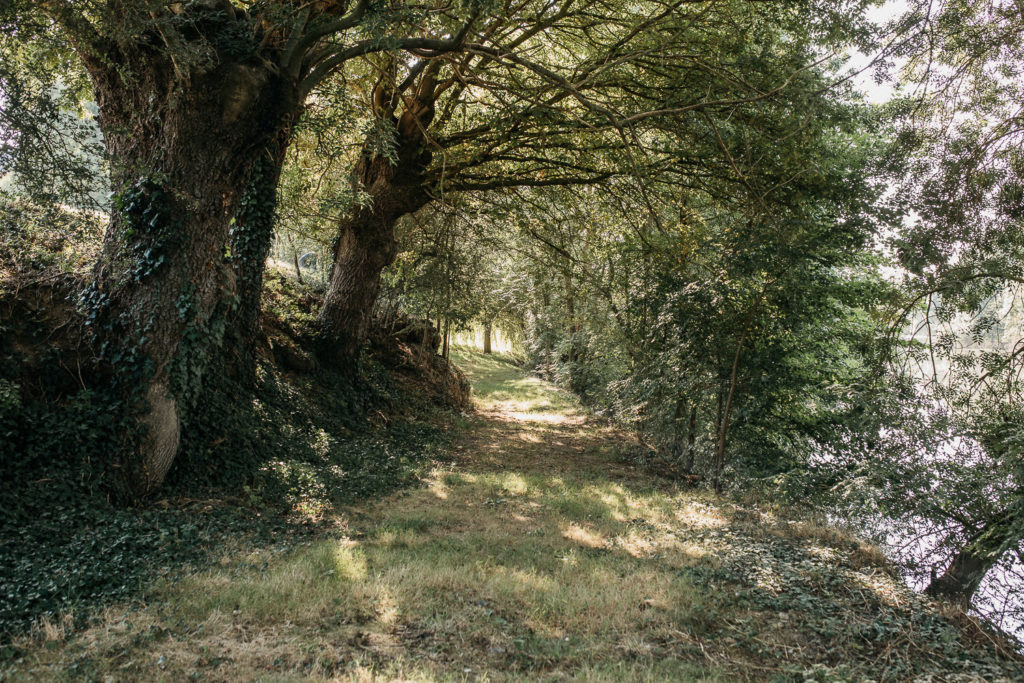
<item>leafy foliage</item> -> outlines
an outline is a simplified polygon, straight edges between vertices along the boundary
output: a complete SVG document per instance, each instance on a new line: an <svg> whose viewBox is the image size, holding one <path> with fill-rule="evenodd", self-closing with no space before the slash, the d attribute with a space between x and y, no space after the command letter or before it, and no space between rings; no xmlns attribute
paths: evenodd
<svg viewBox="0 0 1024 683"><path fill-rule="evenodd" d="M938 3L910 2L906 12L893 22L891 54L899 58L902 68L893 75L903 92L886 107L893 123L894 146L876 159L891 184L891 206L906 217L887 234L884 250L893 256L899 295L886 313L889 327L883 360L889 391L874 397L867 414L882 425L872 439L829 453L818 465L822 488L835 495L840 509L890 544L892 555L905 566L912 582L940 595L968 602L998 623L1019 630L1022 533L1020 476L1020 311L1017 301L1022 263L1020 218L1018 209L1021 73L1022 64L1020 5L1011 2L971 3L952 0Z"/></svg>
<svg viewBox="0 0 1024 683"><path fill-rule="evenodd" d="M867 161L882 145L864 131L874 114L853 104L819 101L824 70L794 88L786 103L760 102L716 139L712 120L704 147L696 147L688 129L660 138L674 173L687 180L683 190L663 176L622 179L588 190L508 190L472 204L462 235L444 249L408 244L410 262L423 263L436 254L472 272L490 295L467 291L447 295L463 316L481 318L480 304L512 312L503 322L521 334L530 365L544 376L560 380L604 412L644 432L653 451L643 458L666 460L682 474L700 474L723 486L728 478L737 485L805 467L817 449L867 435L876 423L865 419L861 395L874 387L870 364L881 329L875 310L893 293L880 279L868 248L875 230L890 218L873 204L881 189L868 174ZM417 279L406 271L395 269L404 286L437 295L459 282L458 278ZM801 106L815 112L815 120L800 118ZM475 250L491 243L490 254L489 258ZM750 150L773 148L771 157ZM700 157L699 172L688 164Z"/></svg>
<svg viewBox="0 0 1024 683"><path fill-rule="evenodd" d="M79 366L81 314L73 307L84 263L80 249L94 244L98 229L91 215L40 209L25 203L11 203L4 208L11 223L0 256L5 278L0 304L0 476L0 632L21 631L39 619L69 612L84 622L96 606L139 595L154 578L205 564L229 538L256 546L290 546L308 536L331 507L411 483L443 442L444 414L400 389L390 378L391 369L368 357L357 374L314 378L285 374L272 363L263 362L255 391L224 376L208 393L211 398L190 413L183 456L173 472L166 499L143 509L131 509L118 504L117 447L125 428L119 399L95 388L95 372L89 364ZM304 294L292 288L267 290L280 325L300 330L310 317L301 310ZM367 422L370 415L392 415L385 427ZM71 334L54 336L54 315ZM53 288L54 279L68 289Z"/></svg>
<svg viewBox="0 0 1024 683"><path fill-rule="evenodd" d="M438 427L426 422L397 421L386 430L367 431L364 409L368 386L358 393L340 381L341 390L294 383L269 366L257 394L242 402L236 392L204 407L206 419L190 421L184 456L172 475L164 504L138 511L111 504L106 496L110 454L119 412L94 393L85 391L64 402L60 409L19 398L16 384L0 379L5 450L2 469L4 514L0 529L0 632L21 629L40 618L70 611L83 620L94 606L136 595L156 577L203 564L222 550L225 539L257 545L298 543L332 507L410 483L445 440ZM373 402L379 410L401 397L394 395ZM387 384L386 373L378 368L376 382Z"/></svg>
<svg viewBox="0 0 1024 683"><path fill-rule="evenodd" d="M0 9L0 159L0 190L16 189L41 205L61 204L93 209L106 206L106 182L102 159L102 140L94 120L95 108L89 102L91 91L83 70L77 62L68 44L43 21L11 22L6 9Z"/></svg>
<svg viewBox="0 0 1024 683"><path fill-rule="evenodd" d="M1021 153L1024 45L1020 2L913 1L883 36L863 18L870 0L583 3L344 3L13 0L0 5L0 174L5 174L0 237L0 457L1 552L32 543L40 553L2 565L0 630L67 607L132 593L154 567L201 560L219 536L236 529L259 536L253 509L314 519L341 503L410 481L440 438L425 398L414 402L379 347L344 370L319 368L310 347L347 360L363 338L379 271L400 248L375 305L379 318L406 323L432 348L435 320L447 355L450 332L500 326L533 371L570 389L598 411L642 437L633 458L686 481L823 501L884 537L915 537L919 547L899 555L912 578L943 595L969 599L995 567L1013 596L1023 537L1020 285L1024 280L1024 157ZM303 251L319 257L319 280L349 264L352 311L332 284L316 328L318 296L277 276L264 286L267 334L259 335L259 294L274 235L301 283ZM865 107L840 70L838 54L882 46L883 76L898 64L905 93L884 108ZM161 450L183 449L169 480L167 510L147 510L136 519L108 503L126 480L142 493L162 483ZM780 597L739 590L737 604L813 613L816 633L835 638L836 626L798 581ZM883 614L845 635L875 644L908 629L945 639L939 624L903 619L874 604ZM201 525L182 501L197 495L234 500ZM111 220L100 250L99 221L85 207L108 208ZM751 584L754 568L733 562L722 569ZM109 201L99 196L108 164L117 183ZM255 377L238 377L235 355L254 361ZM458 385L460 376L431 356L430 365ZM798 672L827 679L852 670ZM893 678L922 673L911 668L886 670ZM782 573L774 547L762 559Z"/></svg>

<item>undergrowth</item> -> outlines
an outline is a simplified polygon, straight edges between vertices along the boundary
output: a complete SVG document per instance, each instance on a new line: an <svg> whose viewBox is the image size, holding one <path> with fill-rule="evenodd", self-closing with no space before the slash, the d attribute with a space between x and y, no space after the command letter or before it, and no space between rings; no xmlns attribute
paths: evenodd
<svg viewBox="0 0 1024 683"><path fill-rule="evenodd" d="M35 402L19 403L12 383L0 384L0 419L6 443L21 443L17 453L8 450L2 466L3 483L0 504L5 511L0 524L0 632L21 629L38 619L73 610L82 619L93 606L135 594L153 577L202 563L229 538L255 546L296 541L311 532L329 509L412 482L445 438L440 426L420 421L398 420L376 426L367 422L365 410L371 405L381 415L397 397L381 392L373 402L355 399L366 387L286 377L266 363L259 389L250 396L228 395L222 387L203 419L188 423L182 451L163 492L166 497L147 508L127 509L108 500L103 460L115 432L103 429L103 402L82 391L53 412Z"/></svg>
<svg viewBox="0 0 1024 683"><path fill-rule="evenodd" d="M160 501L143 509L127 509L108 500L103 458L112 448L113 431L104 430L103 403L85 391L64 402L59 411L47 410L36 402L19 403L12 383L0 384L0 419L6 443L21 443L17 453L8 450L2 466L0 537L0 632L21 629L38 619L71 610L84 619L90 607L138 593L152 577L202 563L229 538L253 545L292 542L312 532L325 513L338 505L385 492L414 480L423 466L431 461L445 437L440 426L420 421L398 420L379 425L367 423L365 409L371 405L381 416L395 397L381 392L374 401L360 402L353 397L366 389L339 382L329 386L308 377L298 380L282 375L267 363L259 389L245 398L218 391L204 418L186 425L187 438Z"/></svg>
<svg viewBox="0 0 1024 683"><path fill-rule="evenodd" d="M223 548L219 561L184 576L156 581L144 602L114 604L88 629L72 630L55 621L34 636L14 640L17 650L0 668L12 681L51 677L163 680L563 680L942 681L1019 680L1024 673L1020 659L983 626L911 592L889 571L878 548L820 523L730 501L710 492L681 487L622 461L615 451L624 434L584 413L576 398L496 358L458 351L453 355L473 379L480 412L461 427L451 447L455 460L432 467L422 485L336 513L334 530L290 546Z"/></svg>
<svg viewBox="0 0 1024 683"><path fill-rule="evenodd" d="M250 547L290 546L317 532L330 509L409 484L436 456L444 441L449 414L411 395L392 379L392 369L368 354L353 372L288 373L268 358L260 360L254 391L212 372L203 403L183 420L183 445L158 499L133 509L116 502L118 437L123 410L101 390L103 378L84 366L89 354L75 340L75 288L86 280L74 239L88 243L94 238L72 214L65 238L58 236L59 216L26 214L13 214L26 229L5 233L0 247L0 535L0 641L44 619L70 618L78 626L88 621L100 605L142 595L155 578L202 566L231 542ZM305 292L272 280L267 292L268 324L299 337L311 304ZM25 296L29 286L40 296Z"/></svg>

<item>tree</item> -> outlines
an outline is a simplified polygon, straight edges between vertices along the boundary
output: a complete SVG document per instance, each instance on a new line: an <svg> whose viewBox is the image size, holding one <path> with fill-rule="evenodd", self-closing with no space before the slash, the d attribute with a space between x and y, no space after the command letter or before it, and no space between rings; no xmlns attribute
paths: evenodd
<svg viewBox="0 0 1024 683"><path fill-rule="evenodd" d="M531 2L508 5L503 16L483 16L462 26L460 51L412 63L389 59L375 65L379 76L364 94L371 129L352 174L353 193L364 195L338 222L331 281L320 318L326 349L340 360L352 355L362 341L378 285L378 274L395 257L394 225L398 219L450 194L516 187L578 186L603 182L614 176L647 176L674 171L663 149L648 142L650 131L682 128L692 134L705 134L705 122L718 120L721 125L746 105L772 98L782 99L811 63L807 40L831 7L830 3L685 2L639 3L625 16L617 5L595 2L548 4ZM822 41L849 40L857 13L833 24ZM769 57L763 48L771 40L777 53ZM791 42L777 40L782 34L795 37Z"/></svg>
<svg viewBox="0 0 1024 683"><path fill-rule="evenodd" d="M541 244L529 334L534 363L563 378L586 397L642 430L659 452L685 471L695 469L724 485L729 470L772 475L805 465L819 444L845 438L831 423L846 419L855 403L851 399L866 370L863 348L873 328L865 310L878 301L864 250L880 219L872 205L880 190L867 174L867 161L880 147L863 129L872 121L864 109L842 102L840 92L828 89L829 71L809 69L776 98L765 98L732 107L727 122L710 115L648 133L644 144L667 151L664 169L607 183L597 192L576 190L557 200L553 190L531 201L530 193L518 192L506 208L522 229ZM776 76L794 71L785 61L774 66Z"/></svg>
<svg viewBox="0 0 1024 683"><path fill-rule="evenodd" d="M315 85L356 56L386 49L444 50L453 46L452 41L409 36L406 30L417 18L416 10L377 11L365 3L321 2L317 3L267 2L244 8L224 0L166 4L135 0L111 0L80 3L51 0L39 4L17 3L11 11L21 24L42 12L58 26L89 74L111 170L115 199L93 288L85 298L99 347L135 426L126 435L122 464L131 493L142 496L160 485L178 450L181 413L197 403L203 373L225 332L226 314L239 287L224 257L230 223L261 159L276 160L307 94ZM265 254L262 244L239 250L245 225L237 225L234 259ZM270 240L270 235L258 231L250 236L256 242ZM359 25L367 28L361 38L352 33ZM261 272L261 262L247 271Z"/></svg>
<svg viewBox="0 0 1024 683"><path fill-rule="evenodd" d="M646 144L664 149L669 159L664 172L620 177L596 187L506 189L487 196L493 207L478 219L517 236L504 249L516 256L509 265L526 284L516 291L529 361L537 370L567 384L598 408L639 430L660 456L670 461L678 474L698 473L723 486L745 474L765 477L803 468L824 444L842 444L850 432L847 424L860 408L855 396L868 371L865 348L876 329L869 314L881 291L864 251L880 219L871 205L882 190L868 176L868 160L880 147L864 130L871 121L866 110L851 104L826 100L828 70L808 72L782 102L768 99L734 109L728 127L702 118L706 136L686 127L651 135Z"/></svg>
<svg viewBox="0 0 1024 683"><path fill-rule="evenodd" d="M98 129L84 100L89 92L88 79L59 39L53 38L44 23L9 24L0 13L0 169L0 189L26 195L41 204L61 204L92 209L102 206L108 193L99 163L101 143Z"/></svg>
<svg viewBox="0 0 1024 683"><path fill-rule="evenodd" d="M662 155L647 147L639 124L662 120L673 126L694 117L729 117L740 107L780 96L810 66L809 32L820 31L834 3L686 2L644 5L638 19L595 1L538 9L533 2L503 8L514 20L491 18L482 6L372 6L367 3L203 0L168 4L139 0L9 2L5 14L17 28L47 16L86 69L98 107L115 198L94 285L84 299L96 340L133 427L126 428L122 467L133 493L141 496L159 486L178 449L181 414L199 403L203 377L228 327L238 330L243 348L251 337L280 164L309 94L355 59L382 52L371 117L388 136L388 145L367 144L354 176L372 201L352 208L339 230L336 277L323 316L327 347L343 360L360 340L382 266L394 256L393 221L446 190L475 191L509 186L591 183L619 172L654 172ZM776 56L756 55L750 45L774 30L797 38L773 43ZM752 77L719 57L750 59ZM641 72L652 80L647 88L635 88ZM693 57L711 43L713 58ZM681 77L693 90L676 88ZM592 144L578 145L582 132Z"/></svg>
<svg viewBox="0 0 1024 683"><path fill-rule="evenodd" d="M1019 104L1024 93L1024 15L1018 2L973 3L951 0L939 3L914 2L892 29L905 36L895 53L907 60L900 77L911 94L893 104L900 135L888 168L899 191L894 200L912 216L890 242L904 275L904 300L893 330L910 325L910 341L895 345L892 368L899 381L907 383L908 401L917 406L901 423L899 442L930 443L933 455L927 460L895 454L896 463L880 469L894 474L885 486L913 493L885 499L895 517L928 529L932 545L924 554L944 557L944 569L934 574L926 592L970 604L987 574L1022 549L1019 437L1019 324L1006 319L1014 309L1003 304L1014 296L1024 273L1024 157L1021 152L1024 124ZM927 414L928 434L908 423L921 419Z"/></svg>

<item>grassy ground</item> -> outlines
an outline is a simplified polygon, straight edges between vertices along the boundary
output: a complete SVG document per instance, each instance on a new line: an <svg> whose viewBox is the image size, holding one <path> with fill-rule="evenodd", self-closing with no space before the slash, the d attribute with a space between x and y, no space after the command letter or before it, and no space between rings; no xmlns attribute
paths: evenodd
<svg viewBox="0 0 1024 683"><path fill-rule="evenodd" d="M420 486L337 514L335 532L285 552L228 548L218 567L160 583L144 601L107 610L93 626L75 632L54 621L13 645L18 654L1 663L0 679L57 677L121 680L306 680L530 680L574 677L586 680L1018 680L1024 670L998 654L998 643L962 617L942 613L889 575L877 550L812 522L789 520L682 489L638 471L615 456L624 436L588 417L571 397L499 358L459 352L455 359L473 381L478 411L453 445L452 461L436 467Z"/></svg>

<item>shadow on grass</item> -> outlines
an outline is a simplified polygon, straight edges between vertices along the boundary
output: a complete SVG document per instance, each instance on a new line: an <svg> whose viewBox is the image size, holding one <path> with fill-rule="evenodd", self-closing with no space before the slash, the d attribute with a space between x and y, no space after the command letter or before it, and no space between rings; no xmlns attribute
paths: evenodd
<svg viewBox="0 0 1024 683"><path fill-rule="evenodd" d="M156 624L178 623L159 644L148 644L174 675L213 675L213 669L194 664L204 647L211 661L230 661L241 678L260 671L328 678L357 670L419 672L428 679L460 672L474 676L533 678L590 672L597 678L627 671L627 678L720 679L806 676L816 671L844 679L870 675L885 680L952 672L980 659L948 621L908 601L904 590L879 573L850 565L844 552L812 538L788 538L735 522L705 499L610 481L588 483L569 471L553 474L511 470L438 473L427 488L404 493L366 511L345 537L320 541L268 562L257 552L239 562L162 587L157 596L173 610L136 618L137 626L90 655L101 673L113 662L142 661L143 651L132 652L131 636ZM143 676L152 669L141 665L127 671ZM249 633L244 643L231 634Z"/></svg>
<svg viewBox="0 0 1024 683"><path fill-rule="evenodd" d="M958 629L880 569L858 559L855 544L810 528L795 534L790 525L739 511L721 500L648 477L614 460L614 431L587 425L579 414L564 411L561 421L509 409L532 399L532 383L508 389L516 399L498 402L463 435L455 465L437 466L420 489L405 490L340 517L338 534L276 555L262 548L227 553L218 567L156 586L149 606L132 612L112 611L95 628L73 639L55 635L50 647L28 646L32 662L20 664L30 674L64 671L100 678L111 672L138 678L396 678L420 680L582 678L589 680L901 680L949 676L1018 678L1024 670L965 639ZM470 358L497 388L503 364Z"/></svg>
<svg viewBox="0 0 1024 683"><path fill-rule="evenodd" d="M323 518L336 506L382 495L418 480L447 439L438 427L421 421L392 420L382 427L367 424L366 414L372 408L387 408L388 386L367 387L282 375L267 366L259 392L250 395L231 386L213 388L202 415L186 423L182 450L162 491L165 497L134 508L110 503L99 486L67 485L78 471L29 471L0 495L6 513L0 519L0 635L22 633L40 620L67 621L82 627L103 605L143 596L155 579L209 565L229 548L267 548L279 553L324 531ZM117 444L108 444L104 453L114 452ZM70 438L61 447L74 449Z"/></svg>

